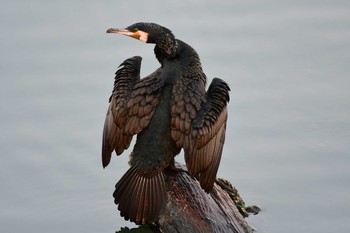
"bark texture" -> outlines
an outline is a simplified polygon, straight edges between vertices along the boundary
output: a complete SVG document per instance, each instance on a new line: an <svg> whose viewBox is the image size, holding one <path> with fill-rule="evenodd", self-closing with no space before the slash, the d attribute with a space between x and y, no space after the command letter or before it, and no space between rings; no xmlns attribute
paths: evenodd
<svg viewBox="0 0 350 233"><path fill-rule="evenodd" d="M249 233L254 231L247 223L238 209L235 203L228 193L228 192L224 190L216 183L214 186L212 191L208 194L201 188L199 182L194 178L190 176L185 172L181 172L167 171L165 175L165 179L168 198L167 203L160 215L159 224L159 230L162 232L173 233L190 232L197 233L195 232L218 233L220 232L227 233L231 232L236 233Z"/></svg>

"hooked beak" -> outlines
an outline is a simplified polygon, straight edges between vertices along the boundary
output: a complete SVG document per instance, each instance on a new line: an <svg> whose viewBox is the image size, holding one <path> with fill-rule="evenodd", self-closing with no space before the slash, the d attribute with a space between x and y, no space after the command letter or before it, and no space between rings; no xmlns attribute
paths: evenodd
<svg viewBox="0 0 350 233"><path fill-rule="evenodd" d="M130 31L127 29L114 28L110 28L105 32L108 33L115 33L125 35L136 39L145 42L147 42L148 38L148 33L145 32L140 30L134 32Z"/></svg>

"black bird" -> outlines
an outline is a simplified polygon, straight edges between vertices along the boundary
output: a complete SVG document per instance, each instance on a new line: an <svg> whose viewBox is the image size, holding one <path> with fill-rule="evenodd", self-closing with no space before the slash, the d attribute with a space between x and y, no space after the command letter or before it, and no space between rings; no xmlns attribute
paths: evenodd
<svg viewBox="0 0 350 233"><path fill-rule="evenodd" d="M229 99L229 88L226 82L218 78L214 78L207 91L205 91L206 77L202 69L198 54L192 47L180 40L176 39L170 30L157 24L140 22L123 29L109 28L106 33L116 33L126 35L148 43L155 44L154 53L161 65L156 71L144 78L140 79L141 57L137 56L125 60L117 71L104 126L102 149L102 159L103 167L108 166L113 150L118 156L129 147L133 135L137 134L137 140L130 157L130 167L116 185L116 189L114 193L115 203L125 219L141 224L157 221L159 213L166 201L166 191L163 170L174 167L174 157L183 149L188 170L190 174L197 177L201 186L206 192L210 192L214 183L221 158L225 135L227 116L226 106Z"/></svg>

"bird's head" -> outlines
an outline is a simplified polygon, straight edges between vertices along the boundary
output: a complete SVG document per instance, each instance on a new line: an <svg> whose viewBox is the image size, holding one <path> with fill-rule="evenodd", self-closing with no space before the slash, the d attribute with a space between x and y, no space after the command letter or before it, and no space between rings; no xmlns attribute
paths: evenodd
<svg viewBox="0 0 350 233"><path fill-rule="evenodd" d="M152 43L157 45L155 49L157 57L160 55L168 57L175 55L176 50L177 46L177 42L174 36L170 30L164 27L154 23L149 23L139 22L141 23L136 23L132 25L125 28L109 28L106 33L115 33L125 35L137 39L146 43Z"/></svg>

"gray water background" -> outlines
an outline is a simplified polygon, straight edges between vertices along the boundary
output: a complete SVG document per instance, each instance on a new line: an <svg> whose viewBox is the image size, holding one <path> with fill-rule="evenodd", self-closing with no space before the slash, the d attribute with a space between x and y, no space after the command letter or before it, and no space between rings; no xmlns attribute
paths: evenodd
<svg viewBox="0 0 350 233"><path fill-rule="evenodd" d="M143 56L142 75L147 75L159 66L153 55L153 47L129 38L105 33L108 27L124 27L139 21L156 22L170 28L176 36L193 46L200 55L204 70L209 78L220 77L228 82L232 90L226 141L218 176L227 178L236 185L247 204L257 204L263 209L259 215L249 217L248 222L260 233L331 232L350 232L350 90L350 1L306 1L302 0L238 1L162 1L158 0L144 1L0 1L0 77L0 143L1 153L0 176L0 232L114 232L124 226L134 226L120 217L111 197L116 182L127 169L128 151L119 157L114 157L109 167L103 171L100 160L101 132L117 66L126 58L136 55Z"/></svg>

